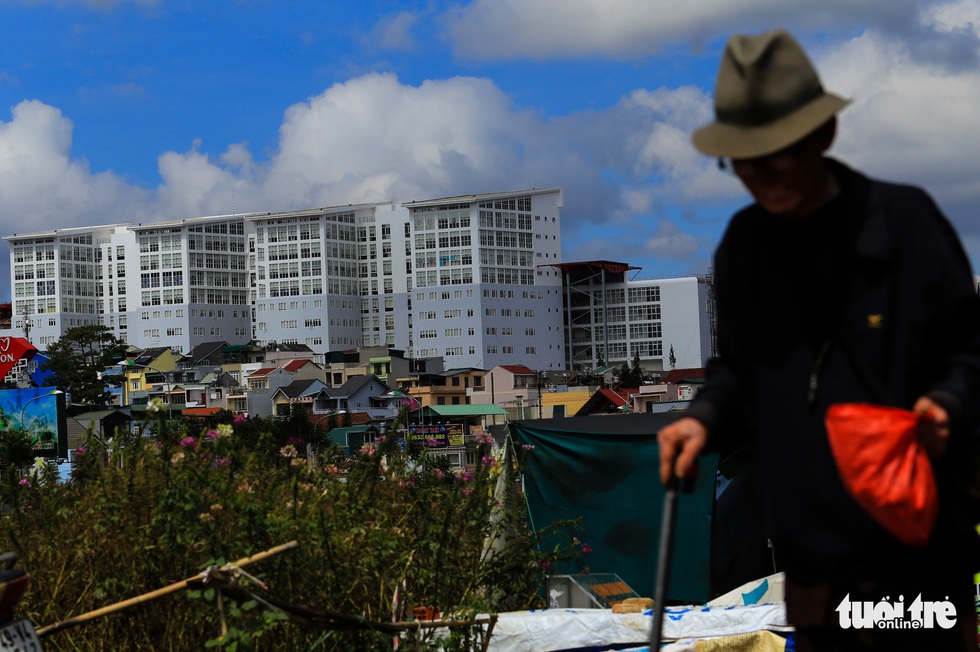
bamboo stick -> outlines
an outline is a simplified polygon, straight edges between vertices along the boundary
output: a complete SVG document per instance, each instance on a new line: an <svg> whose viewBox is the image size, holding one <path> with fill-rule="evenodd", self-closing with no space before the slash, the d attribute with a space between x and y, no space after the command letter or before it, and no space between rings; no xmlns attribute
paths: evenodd
<svg viewBox="0 0 980 652"><path fill-rule="evenodd" d="M206 576L206 570L190 578L176 582L165 587L95 610L37 629L37 634L42 637L95 619L140 604L159 598L186 588L190 582L198 581ZM298 541L292 541L287 543L222 566L222 570L228 570L265 560L281 553L298 547Z"/></svg>

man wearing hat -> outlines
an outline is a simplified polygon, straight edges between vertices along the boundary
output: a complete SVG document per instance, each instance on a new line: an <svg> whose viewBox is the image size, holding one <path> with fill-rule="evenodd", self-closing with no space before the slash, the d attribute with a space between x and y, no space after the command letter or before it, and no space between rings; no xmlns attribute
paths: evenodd
<svg viewBox="0 0 980 652"><path fill-rule="evenodd" d="M753 454L759 501L779 570L785 570L787 613L800 650L976 650L972 576L980 564L973 524L951 508L946 483L950 463L962 457L980 422L980 305L968 261L953 229L929 196L918 188L873 180L825 155L836 135L836 116L849 101L824 90L811 62L791 35L779 29L763 35L731 37L721 61L715 91L715 121L693 133L693 144L737 176L755 201L732 217L714 257L719 356L708 363L706 383L684 416L659 432L662 480L696 475L696 457L706 446L725 452L745 447ZM904 544L858 504L845 487L830 448L824 419L829 406L840 403L879 403L907 409L921 415L916 434L930 457L940 489L940 514L924 545ZM956 619L929 627L889 629L853 618L855 605L902 602L901 623L914 619L907 608L919 596L923 604L953 603Z"/></svg>

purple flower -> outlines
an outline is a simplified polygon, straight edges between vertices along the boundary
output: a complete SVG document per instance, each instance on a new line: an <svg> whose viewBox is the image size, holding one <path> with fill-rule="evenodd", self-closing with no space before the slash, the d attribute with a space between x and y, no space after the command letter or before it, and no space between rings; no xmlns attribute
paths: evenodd
<svg viewBox="0 0 980 652"><path fill-rule="evenodd" d="M581 550L583 554L590 554L592 553L592 549L590 545L586 543L582 543Z"/></svg>
<svg viewBox="0 0 980 652"><path fill-rule="evenodd" d="M182 439L179 443L180 446L184 448L195 448L198 443L196 439L192 437L188 436Z"/></svg>
<svg viewBox="0 0 980 652"><path fill-rule="evenodd" d="M244 424L247 420L247 416L243 414L236 414L233 418L233 425L240 425Z"/></svg>

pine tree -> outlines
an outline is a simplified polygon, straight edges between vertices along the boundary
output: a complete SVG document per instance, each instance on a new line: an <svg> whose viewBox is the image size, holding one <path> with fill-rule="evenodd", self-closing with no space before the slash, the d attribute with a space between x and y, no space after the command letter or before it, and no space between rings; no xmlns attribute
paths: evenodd
<svg viewBox="0 0 980 652"><path fill-rule="evenodd" d="M117 387L122 385L123 377L106 375L102 373L125 356L126 344L115 336L107 326L91 324L70 328L55 342L49 345L46 354L49 358L40 368L53 374L44 381L47 386L55 386L70 395L72 402L107 406L113 394L107 390L109 386Z"/></svg>

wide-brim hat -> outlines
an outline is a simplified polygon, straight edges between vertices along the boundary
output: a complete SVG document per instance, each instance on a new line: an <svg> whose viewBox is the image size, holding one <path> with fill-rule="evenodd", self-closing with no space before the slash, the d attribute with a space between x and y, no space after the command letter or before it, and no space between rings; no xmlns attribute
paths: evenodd
<svg viewBox="0 0 980 652"><path fill-rule="evenodd" d="M797 41L786 30L777 30L761 35L736 35L729 39L720 64L714 95L715 121L695 131L692 137L693 145L702 152L714 156L741 159L755 158L776 152L797 142L825 123L848 104L849 100L824 90L814 66Z"/></svg>

